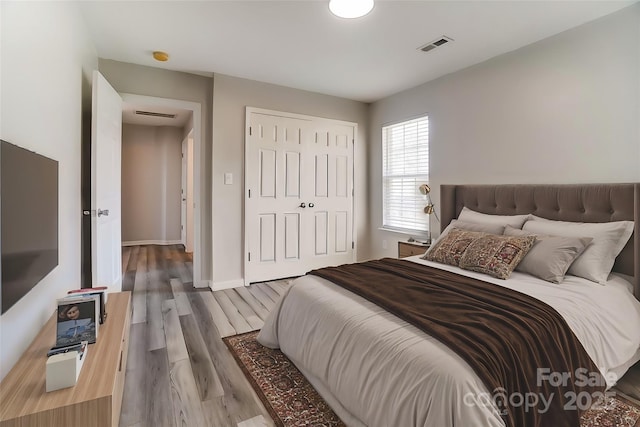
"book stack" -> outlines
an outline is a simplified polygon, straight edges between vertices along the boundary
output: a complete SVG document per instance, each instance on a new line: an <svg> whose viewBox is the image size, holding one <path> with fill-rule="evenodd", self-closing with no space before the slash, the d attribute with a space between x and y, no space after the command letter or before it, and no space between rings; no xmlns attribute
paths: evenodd
<svg viewBox="0 0 640 427"><path fill-rule="evenodd" d="M55 347L65 347L81 343L83 341L90 343L95 343L98 336L100 320L105 311L101 307L101 299L100 295L94 294L70 294L65 297L57 300L58 307L57 316L56 343Z"/></svg>
<svg viewBox="0 0 640 427"><path fill-rule="evenodd" d="M72 290L64 297L57 300L57 310L56 341L55 346L49 350L46 366L46 391L51 391L73 386L75 385L85 358L88 344L96 342L99 332L99 325L104 323L106 319L106 302L107 298L106 287L98 287Z"/></svg>

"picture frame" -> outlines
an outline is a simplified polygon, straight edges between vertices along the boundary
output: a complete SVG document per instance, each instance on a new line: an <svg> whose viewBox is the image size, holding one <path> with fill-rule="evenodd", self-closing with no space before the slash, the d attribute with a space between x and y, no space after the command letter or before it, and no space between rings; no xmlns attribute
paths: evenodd
<svg viewBox="0 0 640 427"><path fill-rule="evenodd" d="M100 297L97 295L93 296L85 296L81 297L73 296L62 298L57 301L58 306L57 315L56 340L56 347L67 346L77 344L83 341L91 343L95 343L98 335L100 311Z"/></svg>

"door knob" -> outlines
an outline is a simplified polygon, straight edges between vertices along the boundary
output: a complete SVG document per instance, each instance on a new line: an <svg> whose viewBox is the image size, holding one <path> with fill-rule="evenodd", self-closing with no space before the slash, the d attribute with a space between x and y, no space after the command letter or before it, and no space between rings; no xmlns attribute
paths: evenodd
<svg viewBox="0 0 640 427"><path fill-rule="evenodd" d="M299 207L304 208L306 208L306 204L304 202L300 204Z"/></svg>
<svg viewBox="0 0 640 427"><path fill-rule="evenodd" d="M98 209L97 213L98 217L103 216L108 216L109 214L109 210L107 209L104 210Z"/></svg>
<svg viewBox="0 0 640 427"><path fill-rule="evenodd" d="M309 207L312 208L314 207L314 203L309 203Z"/></svg>

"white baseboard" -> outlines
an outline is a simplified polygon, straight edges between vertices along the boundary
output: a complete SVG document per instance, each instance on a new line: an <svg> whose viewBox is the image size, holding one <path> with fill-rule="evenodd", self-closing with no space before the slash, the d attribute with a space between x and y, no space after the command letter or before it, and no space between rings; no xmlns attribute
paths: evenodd
<svg viewBox="0 0 640 427"><path fill-rule="evenodd" d="M122 246L130 246L151 245L171 245L182 244L182 240L143 240L141 241L124 241L122 242Z"/></svg>
<svg viewBox="0 0 640 427"><path fill-rule="evenodd" d="M210 287L213 291L240 287L244 287L245 285L244 280L242 279L238 279L234 280L217 282L213 282Z"/></svg>
<svg viewBox="0 0 640 427"><path fill-rule="evenodd" d="M211 288L211 281L209 280L201 280L196 283L195 281L193 284L194 288L207 288L207 287Z"/></svg>

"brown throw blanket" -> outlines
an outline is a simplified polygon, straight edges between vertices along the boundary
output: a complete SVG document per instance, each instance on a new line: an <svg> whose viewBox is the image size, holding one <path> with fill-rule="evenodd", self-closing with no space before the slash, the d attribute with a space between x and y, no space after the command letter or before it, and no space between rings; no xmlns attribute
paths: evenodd
<svg viewBox="0 0 640 427"><path fill-rule="evenodd" d="M579 427L579 418L586 400L599 395L604 391L605 383L597 368L562 317L550 306L532 297L497 285L407 261L391 258L315 270L309 273L325 278L361 296L421 329L448 346L467 362L483 382L491 395L501 394L504 398L496 401L507 427Z"/></svg>

